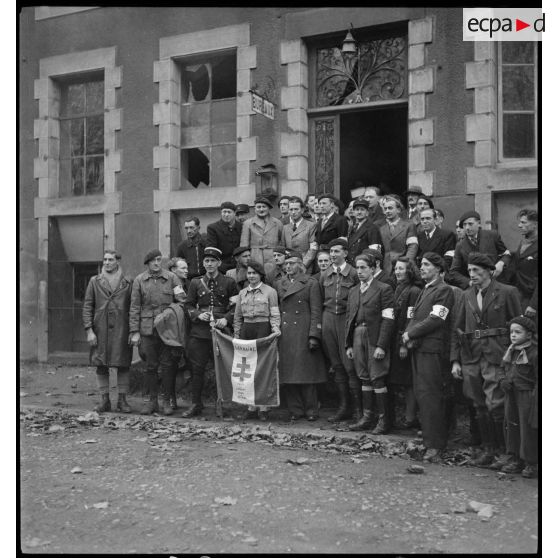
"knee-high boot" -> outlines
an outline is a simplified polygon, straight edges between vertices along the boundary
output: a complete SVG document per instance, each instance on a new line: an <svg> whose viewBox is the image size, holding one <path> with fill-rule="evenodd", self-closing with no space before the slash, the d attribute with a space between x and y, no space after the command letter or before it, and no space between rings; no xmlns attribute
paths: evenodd
<svg viewBox="0 0 558 558"><path fill-rule="evenodd" d="M388 392L381 392L379 393L375 393L376 402L378 410L378 421L375 427L371 434L385 434L389 432L390 425L389 424L388 399Z"/></svg>
<svg viewBox="0 0 558 558"><path fill-rule="evenodd" d="M360 420L354 424L350 425L349 429L353 431L358 431L368 429L372 426L372 412L374 391L370 390L363 391L362 392L362 404L363 414Z"/></svg>
<svg viewBox="0 0 558 558"><path fill-rule="evenodd" d="M183 417L188 418L200 415L203 409L202 397L202 393L204 380L203 374L196 373L194 370L191 381L192 403L191 407L185 411L182 415Z"/></svg>
<svg viewBox="0 0 558 558"><path fill-rule="evenodd" d="M351 414L349 408L349 388L348 383L345 382L336 384L339 398L339 406L335 414L327 419L330 422L337 422L347 418L351 418Z"/></svg>

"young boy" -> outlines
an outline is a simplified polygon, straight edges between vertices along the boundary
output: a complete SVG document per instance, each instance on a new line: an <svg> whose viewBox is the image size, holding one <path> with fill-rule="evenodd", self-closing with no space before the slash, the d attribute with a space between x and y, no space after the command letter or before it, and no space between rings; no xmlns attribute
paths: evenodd
<svg viewBox="0 0 558 558"><path fill-rule="evenodd" d="M535 323L531 319L524 316L520 316L510 320L510 339L511 343L502 360L505 376L500 379L500 387L505 391L505 408L506 446L507 452L511 457L509 462L500 469L506 473L521 473L524 478L535 478L538 473L538 353L537 346L533 339L536 329Z"/></svg>

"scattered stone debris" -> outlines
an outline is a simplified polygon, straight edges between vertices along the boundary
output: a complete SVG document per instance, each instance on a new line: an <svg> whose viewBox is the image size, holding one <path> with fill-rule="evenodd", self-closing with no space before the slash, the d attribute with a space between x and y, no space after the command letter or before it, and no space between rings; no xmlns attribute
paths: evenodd
<svg viewBox="0 0 558 558"><path fill-rule="evenodd" d="M413 474L424 474L425 470L426 469L422 466L418 465L411 465L407 467L407 472Z"/></svg>

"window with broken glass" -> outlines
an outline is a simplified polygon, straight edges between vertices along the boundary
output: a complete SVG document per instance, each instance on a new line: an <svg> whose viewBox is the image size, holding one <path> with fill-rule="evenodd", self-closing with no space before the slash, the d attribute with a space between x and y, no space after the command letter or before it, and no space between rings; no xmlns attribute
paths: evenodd
<svg viewBox="0 0 558 558"><path fill-rule="evenodd" d="M181 132L180 137L181 159L181 172L180 189L186 189L204 187L224 187L236 185L236 96L237 92L236 71L236 52L232 52L213 56L206 56L202 59L188 59L181 69Z"/></svg>
<svg viewBox="0 0 558 558"><path fill-rule="evenodd" d="M498 93L499 121L499 157L501 161L516 159L529 159L537 157L537 146L538 110L537 103L538 81L538 44L534 42L500 42L499 47L499 63L498 67L499 81Z"/></svg>
<svg viewBox="0 0 558 558"><path fill-rule="evenodd" d="M87 81L67 82L60 84L60 120L59 197L90 195L103 193L104 189L104 80L99 78L93 78Z"/></svg>

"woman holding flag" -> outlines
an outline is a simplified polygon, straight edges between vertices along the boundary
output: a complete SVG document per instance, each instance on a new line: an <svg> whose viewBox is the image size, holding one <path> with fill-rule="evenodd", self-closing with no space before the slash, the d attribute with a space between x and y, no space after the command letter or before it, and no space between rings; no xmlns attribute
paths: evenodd
<svg viewBox="0 0 558 558"><path fill-rule="evenodd" d="M250 260L247 264L246 274L249 285L240 291L235 309L234 320L234 337L239 339L252 340L266 337L273 333L280 335L280 318L277 291L265 283L265 272L263 266L255 260ZM269 416L268 406L255 406L249 405L238 418L242 420L254 417L256 412L259 419L263 421L268 420Z"/></svg>

